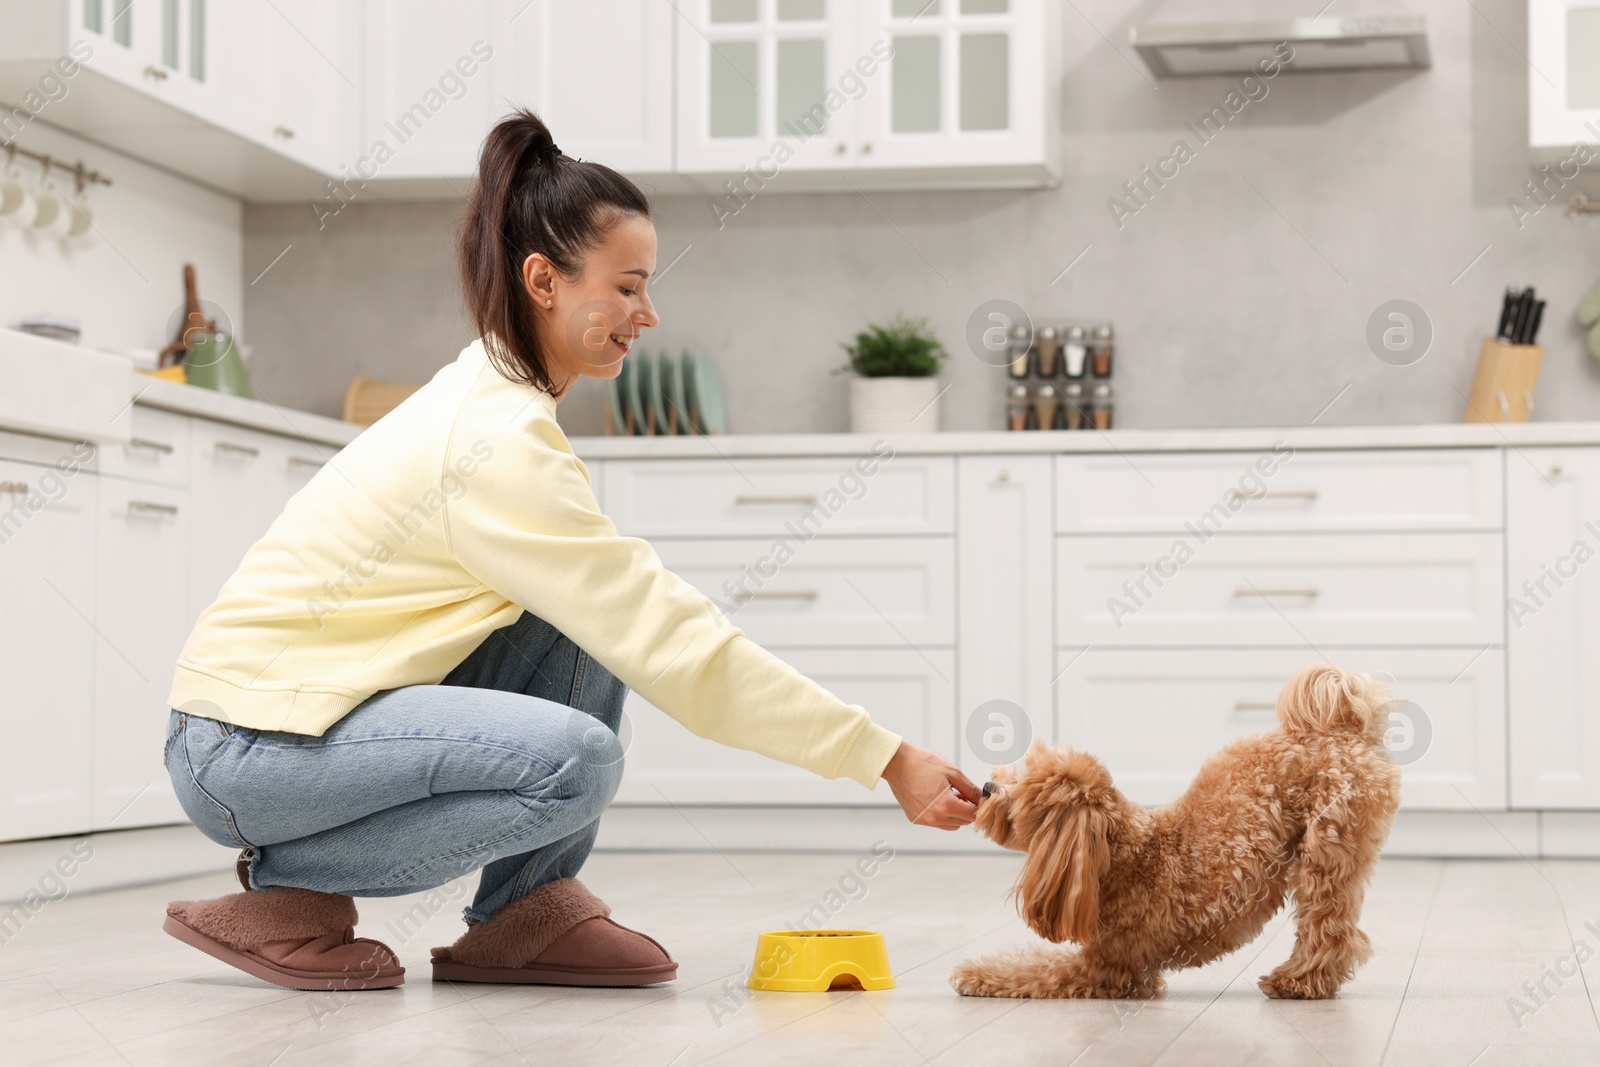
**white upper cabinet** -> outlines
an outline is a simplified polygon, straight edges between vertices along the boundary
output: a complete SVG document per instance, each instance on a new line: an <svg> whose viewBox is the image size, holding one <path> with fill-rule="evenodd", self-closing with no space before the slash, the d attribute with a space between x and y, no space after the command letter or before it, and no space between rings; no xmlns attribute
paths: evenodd
<svg viewBox="0 0 1600 1067"><path fill-rule="evenodd" d="M863 166L881 168L1001 166L1047 169L1045 44L1047 37L1043 0L881 0L861 5L863 53L876 55L881 50L892 54L884 77L871 81L860 105L859 151Z"/></svg>
<svg viewBox="0 0 1600 1067"><path fill-rule="evenodd" d="M494 124L515 107L531 108L545 120L564 153L601 162L628 173L667 173L672 169L672 9L656 0L482 0L443 6L406 0L369 0L363 11L364 77L360 154L380 178L455 179L460 193L474 174L482 142ZM393 154L389 162L378 161L381 153Z"/></svg>
<svg viewBox="0 0 1600 1067"><path fill-rule="evenodd" d="M515 53L513 100L535 108L546 122L564 153L600 162L629 174L665 174L673 170L673 6L652 0L519 0L524 7L510 18Z"/></svg>
<svg viewBox="0 0 1600 1067"><path fill-rule="evenodd" d="M515 100L514 49L509 46L514 10L500 0L459 0L448 5L407 0L369 0L363 6L362 45L364 70L357 174L375 173L382 178L470 178L484 137L503 112L524 101Z"/></svg>
<svg viewBox="0 0 1600 1067"><path fill-rule="evenodd" d="M857 59L857 0L690 0L677 6L684 22L678 29L678 170L687 173L753 172L766 181L783 171L851 168L857 160L857 107L865 81L840 79Z"/></svg>
<svg viewBox="0 0 1600 1067"><path fill-rule="evenodd" d="M69 45L77 45L85 66L200 117L212 119L219 117L219 95L213 58L215 33L209 0L73 0L66 8Z"/></svg>
<svg viewBox="0 0 1600 1067"><path fill-rule="evenodd" d="M1053 179L1046 68L1048 17L1041 0L694 0L678 5L683 21L678 30L678 169L684 173L731 174L752 194L784 172L813 172L812 180L785 183L798 189L863 180L875 186L1036 185ZM818 181L815 172L829 172L834 181Z"/></svg>
<svg viewBox="0 0 1600 1067"><path fill-rule="evenodd" d="M1579 142L1591 145L1600 138L1600 0L1530 0L1528 13L1530 143L1537 154L1558 159L1568 156Z"/></svg>

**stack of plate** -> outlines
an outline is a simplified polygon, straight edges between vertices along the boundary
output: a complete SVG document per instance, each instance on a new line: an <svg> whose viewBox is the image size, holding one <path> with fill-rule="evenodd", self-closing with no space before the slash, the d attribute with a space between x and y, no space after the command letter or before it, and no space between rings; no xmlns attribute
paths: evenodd
<svg viewBox="0 0 1600 1067"><path fill-rule="evenodd" d="M623 359L619 375L608 382L609 402L606 417L606 435L655 435L722 434L727 430L720 380L714 363L704 349L695 357L685 347L676 358L664 349L654 354L643 348Z"/></svg>

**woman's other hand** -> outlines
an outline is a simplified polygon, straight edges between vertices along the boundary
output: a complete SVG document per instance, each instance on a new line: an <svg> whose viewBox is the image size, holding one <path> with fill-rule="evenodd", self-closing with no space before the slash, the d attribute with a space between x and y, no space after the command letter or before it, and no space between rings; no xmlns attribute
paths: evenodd
<svg viewBox="0 0 1600 1067"><path fill-rule="evenodd" d="M935 752L902 742L880 776L888 784L911 823L949 830L972 823L981 794L972 781L955 765Z"/></svg>

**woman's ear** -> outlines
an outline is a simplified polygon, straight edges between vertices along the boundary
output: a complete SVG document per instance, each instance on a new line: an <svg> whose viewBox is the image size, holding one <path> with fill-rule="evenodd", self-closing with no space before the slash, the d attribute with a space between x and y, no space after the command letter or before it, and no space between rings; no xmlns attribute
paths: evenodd
<svg viewBox="0 0 1600 1067"><path fill-rule="evenodd" d="M553 303L555 272L551 263L542 253L534 253L526 257L522 265L522 269L525 291L536 307L547 308Z"/></svg>
<svg viewBox="0 0 1600 1067"><path fill-rule="evenodd" d="M1049 941L1086 941L1098 925L1099 883L1109 864L1109 816L1103 809L1074 803L1061 806L1050 812L1032 837L1018 887L1019 909L1031 929Z"/></svg>

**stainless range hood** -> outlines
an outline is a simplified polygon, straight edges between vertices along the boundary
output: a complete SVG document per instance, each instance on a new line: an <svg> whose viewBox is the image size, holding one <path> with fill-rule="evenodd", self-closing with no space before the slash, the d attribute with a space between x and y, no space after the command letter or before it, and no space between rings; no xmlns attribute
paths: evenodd
<svg viewBox="0 0 1600 1067"><path fill-rule="evenodd" d="M1143 24L1130 27L1130 41L1157 77L1258 72L1256 62L1273 54L1279 43L1287 42L1293 49L1293 60L1282 68L1287 72L1387 68L1414 68L1431 66L1423 15L1404 14L1345 18L1331 17Z"/></svg>

